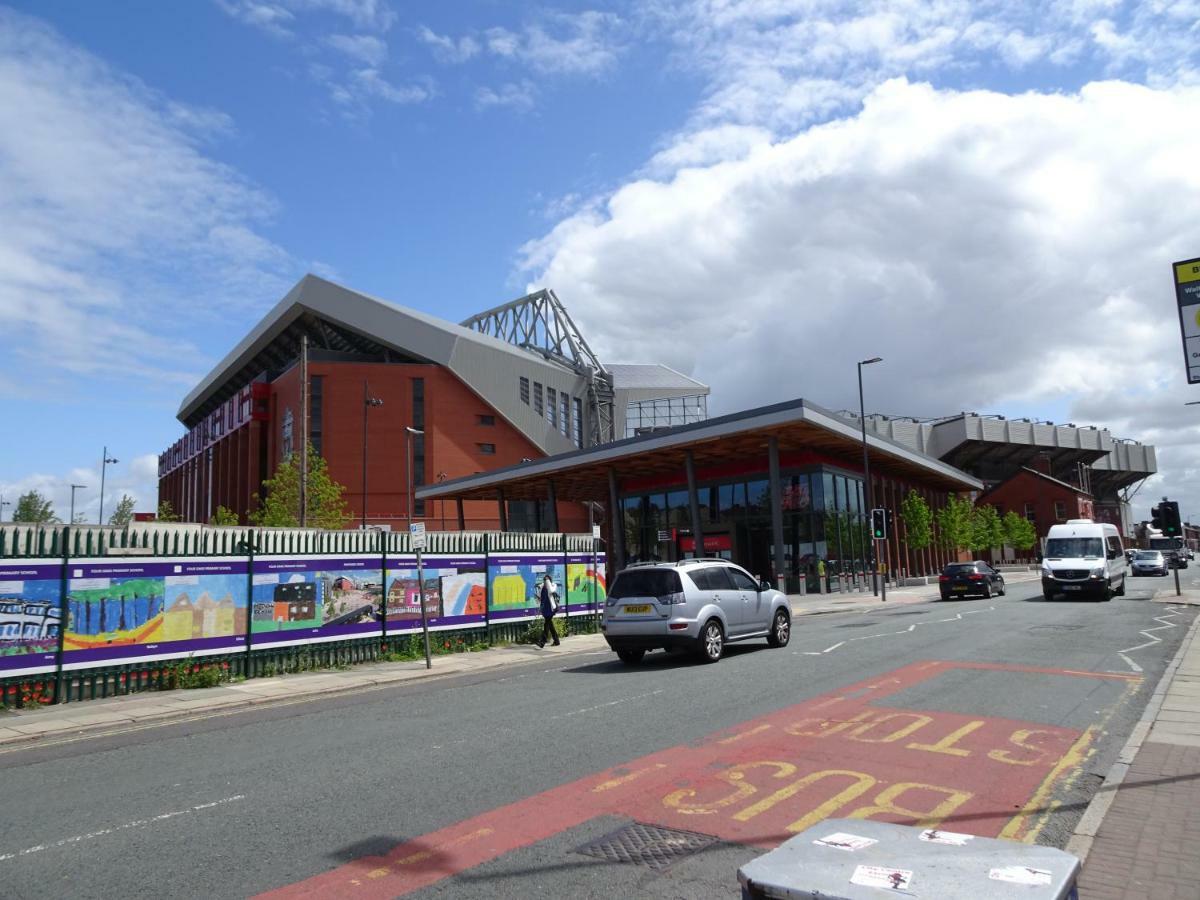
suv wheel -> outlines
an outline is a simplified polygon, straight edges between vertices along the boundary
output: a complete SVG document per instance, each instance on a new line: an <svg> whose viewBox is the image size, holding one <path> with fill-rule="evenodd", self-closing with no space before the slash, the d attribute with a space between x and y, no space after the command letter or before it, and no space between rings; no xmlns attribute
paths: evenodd
<svg viewBox="0 0 1200 900"><path fill-rule="evenodd" d="M711 619L705 625L701 635L701 643L700 647L701 655L705 662L714 663L719 661L723 653L724 639L723 630L719 620Z"/></svg>
<svg viewBox="0 0 1200 900"><path fill-rule="evenodd" d="M620 660L627 665L637 665L643 660L646 650L638 648L624 648L617 651L617 654Z"/></svg>
<svg viewBox="0 0 1200 900"><path fill-rule="evenodd" d="M774 619L772 628L768 635L767 640L769 646L776 648L787 646L790 638L790 618L786 611L781 609L776 612Z"/></svg>

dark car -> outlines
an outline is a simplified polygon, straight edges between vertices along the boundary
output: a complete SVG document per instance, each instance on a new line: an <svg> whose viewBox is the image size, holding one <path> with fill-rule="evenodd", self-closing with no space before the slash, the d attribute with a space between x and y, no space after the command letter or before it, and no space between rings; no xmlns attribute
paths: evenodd
<svg viewBox="0 0 1200 900"><path fill-rule="evenodd" d="M989 599L993 594L1004 595L1006 591L1003 576L985 562L975 561L962 563L952 563L946 566L939 577L940 594L943 600L948 599L952 596L962 596L979 595Z"/></svg>
<svg viewBox="0 0 1200 900"><path fill-rule="evenodd" d="M1171 550L1164 553L1166 557L1169 568L1185 569L1188 568L1188 564L1186 552L1182 550Z"/></svg>

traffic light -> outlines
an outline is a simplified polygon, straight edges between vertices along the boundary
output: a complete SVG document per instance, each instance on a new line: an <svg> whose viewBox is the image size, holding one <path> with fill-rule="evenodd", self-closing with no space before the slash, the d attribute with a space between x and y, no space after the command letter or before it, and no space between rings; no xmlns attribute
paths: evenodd
<svg viewBox="0 0 1200 900"><path fill-rule="evenodd" d="M1182 533L1179 506L1178 501L1164 501L1159 507L1162 520L1163 523L1161 527L1164 535L1175 536L1180 536Z"/></svg>
<svg viewBox="0 0 1200 900"><path fill-rule="evenodd" d="M872 531L873 538L877 540L886 540L888 533L888 510L881 508L871 509Z"/></svg>
<svg viewBox="0 0 1200 900"><path fill-rule="evenodd" d="M1151 511L1151 527L1161 532L1165 533L1164 526L1164 517L1162 505L1155 505Z"/></svg>

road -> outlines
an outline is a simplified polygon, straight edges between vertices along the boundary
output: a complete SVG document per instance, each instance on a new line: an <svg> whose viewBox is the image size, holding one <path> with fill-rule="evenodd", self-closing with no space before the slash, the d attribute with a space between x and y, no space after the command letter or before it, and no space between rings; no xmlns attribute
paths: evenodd
<svg viewBox="0 0 1200 900"><path fill-rule="evenodd" d="M736 895L736 867L824 816L924 818L954 830L1062 846L1126 739L1197 611L1148 600L1164 579L1131 579L1127 596L1108 603L1044 602L1035 583L1012 586L1007 597L921 604L799 619L789 648L737 645L714 667L658 652L633 669L600 652L363 693L1 752L5 815L0 818L0 883L5 897L243 897L271 891L274 897L613 897L724 897ZM665 868L611 862L637 839L672 864ZM1200 588L1196 567L1183 572L1185 584Z"/></svg>

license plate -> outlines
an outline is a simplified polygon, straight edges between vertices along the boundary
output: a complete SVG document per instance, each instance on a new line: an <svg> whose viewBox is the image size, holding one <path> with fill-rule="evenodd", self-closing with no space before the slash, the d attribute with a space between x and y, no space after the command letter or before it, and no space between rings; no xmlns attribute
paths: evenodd
<svg viewBox="0 0 1200 900"><path fill-rule="evenodd" d="M953 589L955 591L960 591L964 592L967 590L967 586L954 586Z"/></svg>
<svg viewBox="0 0 1200 900"><path fill-rule="evenodd" d="M628 605L623 608L626 614L647 614L651 613L652 609L650 605Z"/></svg>
<svg viewBox="0 0 1200 900"><path fill-rule="evenodd" d="M1077 591L1081 590L1081 585L1064 585L1063 588L1064 591Z"/></svg>

